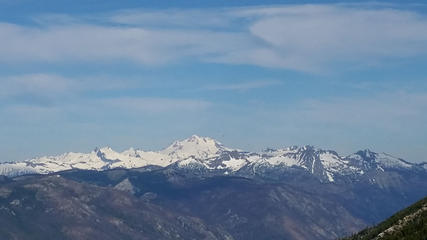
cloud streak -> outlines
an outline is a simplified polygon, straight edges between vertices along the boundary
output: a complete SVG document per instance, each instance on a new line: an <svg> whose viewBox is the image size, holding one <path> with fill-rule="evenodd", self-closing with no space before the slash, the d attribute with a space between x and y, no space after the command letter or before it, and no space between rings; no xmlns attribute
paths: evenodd
<svg viewBox="0 0 427 240"><path fill-rule="evenodd" d="M144 113L163 113L197 111L204 110L213 104L204 100L184 99L160 98L149 98L141 97L137 98L127 97L122 98L106 99L100 100L100 104L123 110L139 114Z"/></svg>
<svg viewBox="0 0 427 240"><path fill-rule="evenodd" d="M391 93L384 93L369 97L363 98L334 98L319 100L306 100L299 105L299 110L295 111L294 115L304 121L314 121L323 124L329 124L336 127L340 126L345 127L363 127L387 129L389 131L404 131L409 125L422 127L426 127L427 117L427 94L419 93L397 92Z"/></svg>
<svg viewBox="0 0 427 240"><path fill-rule="evenodd" d="M213 90L211 91L219 90L240 91L245 91L253 89L265 88L273 86L281 85L282 83L281 81L273 80L267 80L263 81L254 81L231 84L213 85L211 85L207 86L201 89L204 90Z"/></svg>
<svg viewBox="0 0 427 240"><path fill-rule="evenodd" d="M109 76L97 75L92 75L76 77L66 77L62 75L47 73L31 73L33 74L10 75L0 76L1 87L0 90L0 99L4 100L18 98L43 99L53 101L61 99L71 98L87 92L116 90L131 89L129 88L139 87L144 81L140 79L136 80L131 78L114 78Z"/></svg>
<svg viewBox="0 0 427 240"><path fill-rule="evenodd" d="M75 83L70 79L58 75L38 73L36 74L31 74L11 76L6 76L0 77L0 79L2 86L0 89L0 98L6 98L20 96L32 96L45 97L49 98L64 94L69 91L73 88Z"/></svg>
<svg viewBox="0 0 427 240"><path fill-rule="evenodd" d="M198 99L178 98L164 98L158 97L154 98L146 97L118 97L116 98L84 99L64 102L60 104L46 105L39 105L32 103L29 104L21 103L10 104L5 106L0 106L0 114L2 118L0 122L13 122L13 124L20 123L43 124L50 122L72 123L81 121L88 122L106 118L114 118L116 122L118 117L122 121L126 121L126 118L131 118L138 117L143 118L147 116L169 116L173 119L187 114L204 112L215 104L208 101Z"/></svg>
<svg viewBox="0 0 427 240"><path fill-rule="evenodd" d="M329 6L303 6L286 9L266 9L262 18L250 27L251 33L268 43L276 51L281 52L282 60L293 59L296 64L300 60L314 67L321 67L326 64L341 61L348 61L349 63L364 64L390 58L411 57L426 54L427 28L427 22L425 17L409 12L393 10L367 10Z"/></svg>
<svg viewBox="0 0 427 240"><path fill-rule="evenodd" d="M0 23L0 62L7 63L54 61L99 61L103 62L128 60L145 65L167 64L188 59L204 62L211 62L231 64L245 64L310 72L327 71L338 64L357 65L365 67L395 59L409 58L427 55L427 17L418 13L388 8L362 8L352 5L292 5L263 8L242 8L175 11L121 11L105 17L74 19L78 17L60 16L61 20L60 24L53 24L48 21L37 21L38 25L27 26L5 23ZM52 17L42 17L39 19L52 19Z"/></svg>
<svg viewBox="0 0 427 240"><path fill-rule="evenodd" d="M198 31L182 30L154 30L132 27L119 27L88 25L54 26L48 26L42 29L8 24L0 24L0 35L7 36L1 40L0 50L1 56L0 61L5 62L40 61L67 61L72 60L89 61L102 61L131 60L141 64L152 65L161 64L188 57L194 57L202 59L221 54L228 51L243 49L248 46L247 40L239 33L222 33L202 30ZM223 45L217 43L224 43L228 43ZM210 41L213 39L219 42Z"/></svg>

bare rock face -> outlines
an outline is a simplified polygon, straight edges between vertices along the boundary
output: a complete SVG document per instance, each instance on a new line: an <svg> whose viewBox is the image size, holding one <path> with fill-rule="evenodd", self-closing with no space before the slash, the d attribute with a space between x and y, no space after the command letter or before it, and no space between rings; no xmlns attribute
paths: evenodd
<svg viewBox="0 0 427 240"><path fill-rule="evenodd" d="M127 177L126 179L125 179L116 185L115 185L114 189L115 189L131 193L131 194L135 194L137 190L132 184Z"/></svg>

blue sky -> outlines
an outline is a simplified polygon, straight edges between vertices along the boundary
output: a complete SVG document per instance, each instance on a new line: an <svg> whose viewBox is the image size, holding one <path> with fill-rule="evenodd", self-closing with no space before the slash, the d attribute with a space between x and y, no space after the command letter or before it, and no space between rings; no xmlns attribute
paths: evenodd
<svg viewBox="0 0 427 240"><path fill-rule="evenodd" d="M403 5L394 0L384 3L361 1L146 1L66 1L0 0L0 161L21 160L35 156L56 154L69 151L89 151L96 146L109 146L119 151L133 146L144 149L160 149L175 140L195 134L214 137L228 146L248 150L309 144L347 154L367 148L380 152L387 152L410 161L427 161L427 6L414 0Z"/></svg>

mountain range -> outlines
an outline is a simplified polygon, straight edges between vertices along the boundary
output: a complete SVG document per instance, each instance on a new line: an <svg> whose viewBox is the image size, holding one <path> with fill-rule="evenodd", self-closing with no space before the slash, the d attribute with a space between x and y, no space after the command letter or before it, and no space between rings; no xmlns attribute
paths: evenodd
<svg viewBox="0 0 427 240"><path fill-rule="evenodd" d="M301 170L311 174L323 182L333 182L348 179L358 179L369 175L373 172L384 172L390 169L395 169L405 171L412 171L425 172L427 168L427 163L411 163L385 153L376 153L369 150L362 150L348 156L340 156L336 151L318 149L312 146L306 146L300 147L294 146L281 149L267 149L261 152L250 152L225 147L219 142L211 138L194 135L187 139L176 141L168 147L160 151L145 151L131 148L122 152L116 152L109 147L97 148L89 153L77 153L71 152L56 156L48 156L31 159L20 162L10 162L0 164L0 175L12 177L27 174L46 174L73 169L96 170L104 170L118 168L138 168L148 166L157 166L162 167L173 166L184 169L213 171L217 173L243 176L254 175L262 175L274 177L274 172ZM369 181L376 181L381 180L373 178Z"/></svg>
<svg viewBox="0 0 427 240"><path fill-rule="evenodd" d="M259 152L250 152L226 147L212 138L195 136L177 142L158 152L132 149L117 153L110 148L97 148L89 153L66 153L62 155L36 158L20 162L0 163L0 188L0 223L7 227L0 231L1 239L49 239L53 238L72 239L255 239L334 239L345 236L382 221L397 211L411 204L427 195L427 163L412 163L388 154L364 150L343 157L333 150L324 150L309 146L269 149Z"/></svg>

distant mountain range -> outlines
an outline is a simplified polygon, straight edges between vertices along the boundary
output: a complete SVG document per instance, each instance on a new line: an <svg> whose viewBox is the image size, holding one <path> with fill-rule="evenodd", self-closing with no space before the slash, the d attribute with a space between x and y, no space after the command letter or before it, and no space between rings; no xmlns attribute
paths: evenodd
<svg viewBox="0 0 427 240"><path fill-rule="evenodd" d="M362 150L348 156L341 156L334 151L318 149L310 146L269 149L259 152L250 152L228 148L213 139L206 137L193 136L187 139L175 142L164 150L153 152L131 149L118 153L109 148L98 148L89 153L66 153L61 155L0 164L0 189L0 224L5 227L0 230L0 239L45 239L49 238L74 239L212 239L335 239L358 231L381 221L427 195L427 163L411 163L388 154Z"/></svg>
<svg viewBox="0 0 427 240"><path fill-rule="evenodd" d="M261 175L274 177L274 173L299 169L311 174L323 182L332 182L350 179L357 179L372 175L372 172L383 172L393 168L404 171L426 171L427 163L414 164L385 153L376 153L369 150L360 151L344 157L331 150L323 150L308 146L299 147L295 146L281 149L268 149L258 153L239 150L225 147L219 142L211 138L194 135L187 139L175 142L163 150L157 152L131 149L119 153L108 147L98 148L89 153L66 153L61 155L36 158L20 162L12 162L0 164L0 174L10 177L33 173L44 174L73 169L96 170L104 170L118 168L138 168L148 166L157 166L161 167L174 166L178 168L201 171L205 170L214 171L218 174L224 174L244 176ZM369 180L374 182L378 180L373 178Z"/></svg>

